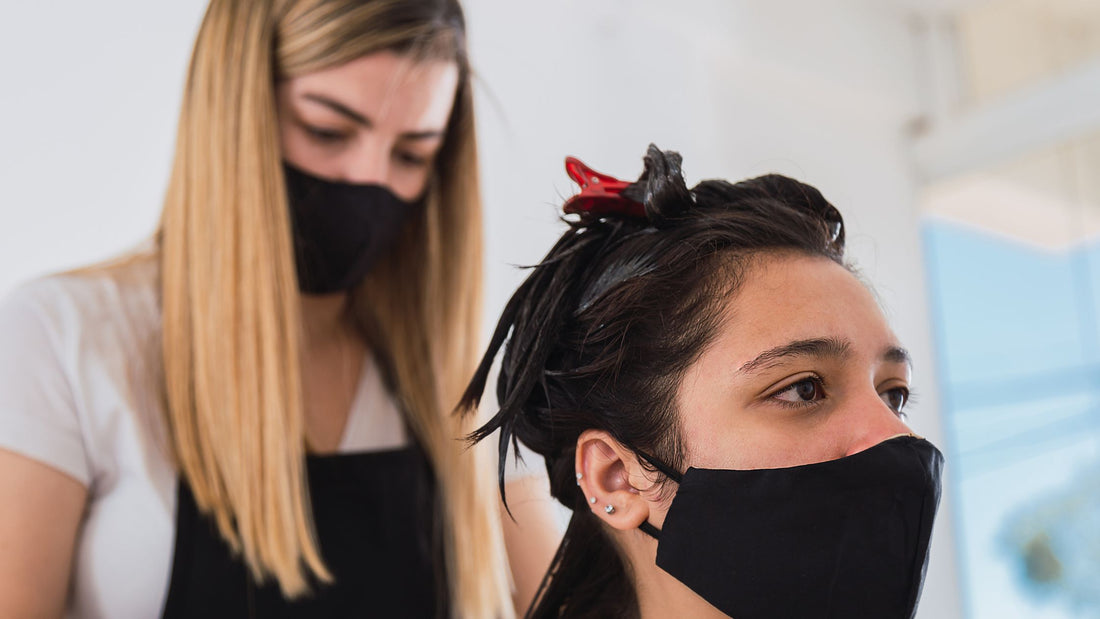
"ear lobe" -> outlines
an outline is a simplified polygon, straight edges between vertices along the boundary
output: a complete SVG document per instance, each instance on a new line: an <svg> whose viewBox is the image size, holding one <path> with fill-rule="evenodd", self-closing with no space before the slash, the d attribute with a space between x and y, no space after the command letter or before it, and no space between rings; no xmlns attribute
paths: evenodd
<svg viewBox="0 0 1100 619"><path fill-rule="evenodd" d="M599 430L586 430L578 439L576 453L576 470L580 476L578 483L587 500L587 506L596 516L615 529L626 530L635 529L648 519L650 512L649 502L631 482L633 471L638 465L634 455L606 432Z"/></svg>

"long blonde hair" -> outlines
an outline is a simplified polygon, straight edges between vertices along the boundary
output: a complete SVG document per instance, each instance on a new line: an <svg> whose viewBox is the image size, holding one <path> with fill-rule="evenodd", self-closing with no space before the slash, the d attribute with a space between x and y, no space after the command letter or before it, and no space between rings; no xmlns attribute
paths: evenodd
<svg viewBox="0 0 1100 619"><path fill-rule="evenodd" d="M307 593L310 577L330 581L313 529L305 470L303 391L300 374L301 320L276 116L275 81L330 67L381 50L457 60L462 75L448 129L429 187L428 207L423 218L409 227L396 249L351 296L355 316L393 382L396 397L436 473L452 606L459 616L488 617L512 614L496 496L484 452L466 451L460 439L469 429L451 412L476 361L481 292L481 219L473 110L461 12L455 0L211 0L193 51L180 119L174 161L159 233L163 314L163 355L169 427L175 458L201 509L212 515L220 531L260 580L273 576L288 597Z"/></svg>

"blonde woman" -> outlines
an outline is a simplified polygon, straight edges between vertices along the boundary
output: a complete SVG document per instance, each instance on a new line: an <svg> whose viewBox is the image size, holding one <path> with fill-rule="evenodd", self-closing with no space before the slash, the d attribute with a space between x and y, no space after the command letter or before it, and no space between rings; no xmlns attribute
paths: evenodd
<svg viewBox="0 0 1100 619"><path fill-rule="evenodd" d="M473 365L479 315L481 236L476 147L463 17L456 0L211 0L199 32L188 74L171 177L159 230L149 248L116 262L36 281L17 289L0 306L0 586L0 617L154 617L511 616L513 606L493 474L456 439L469 431L451 412ZM516 604L525 605L552 550L552 535L541 535L536 513L516 549Z"/></svg>

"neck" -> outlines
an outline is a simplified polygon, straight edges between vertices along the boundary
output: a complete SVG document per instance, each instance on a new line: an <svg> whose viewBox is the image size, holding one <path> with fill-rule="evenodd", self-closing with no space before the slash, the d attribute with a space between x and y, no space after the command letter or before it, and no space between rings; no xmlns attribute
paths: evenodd
<svg viewBox="0 0 1100 619"><path fill-rule="evenodd" d="M306 347L313 347L326 345L349 335L353 327L349 318L347 308L348 296L345 292L326 295L300 295L301 305L301 313Z"/></svg>
<svg viewBox="0 0 1100 619"><path fill-rule="evenodd" d="M621 532L619 547L624 550L629 562L639 606L640 619L654 619L677 616L705 618L722 618L727 617L680 582L656 566L656 554L657 542L642 532L636 531Z"/></svg>

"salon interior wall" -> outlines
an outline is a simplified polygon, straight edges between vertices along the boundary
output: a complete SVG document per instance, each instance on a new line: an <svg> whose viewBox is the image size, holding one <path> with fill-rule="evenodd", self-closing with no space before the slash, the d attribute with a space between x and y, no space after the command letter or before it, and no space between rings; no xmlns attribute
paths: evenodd
<svg viewBox="0 0 1100 619"><path fill-rule="evenodd" d="M0 13L0 295L29 277L107 258L149 237L156 224L169 168L185 68L205 3L201 0L146 2L141 0L67 1L56 3L3 1Z"/></svg>
<svg viewBox="0 0 1100 619"><path fill-rule="evenodd" d="M942 441L914 192L915 182L904 135L921 108L911 13L904 0L643 0L561 1L466 0L473 60L476 66L488 238L486 329L524 274L513 265L535 263L562 230L555 209L573 190L562 169L562 156L572 154L609 173L633 178L648 142L683 152L689 183L708 177L738 178L773 171L790 174L818 186L846 215L852 257L877 289L899 335L914 355L920 400L910 419L917 432ZM36 275L104 258L147 237L154 227L167 174L183 72L205 0L5 3L0 35L0 292ZM944 497L920 617L961 617L956 578L950 498Z"/></svg>

